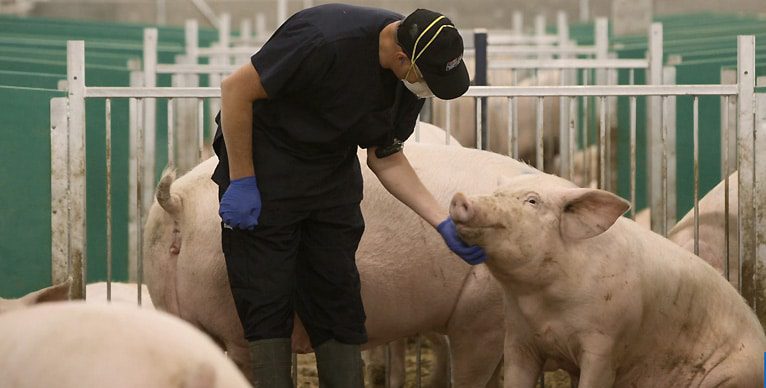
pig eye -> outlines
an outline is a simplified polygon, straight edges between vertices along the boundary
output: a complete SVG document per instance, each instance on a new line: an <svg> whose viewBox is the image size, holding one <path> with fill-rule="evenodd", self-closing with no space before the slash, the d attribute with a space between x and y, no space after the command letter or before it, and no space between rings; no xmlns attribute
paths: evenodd
<svg viewBox="0 0 766 388"><path fill-rule="evenodd" d="M529 204L533 206L537 206L540 201L538 197L534 196L529 196L525 199L525 203Z"/></svg>

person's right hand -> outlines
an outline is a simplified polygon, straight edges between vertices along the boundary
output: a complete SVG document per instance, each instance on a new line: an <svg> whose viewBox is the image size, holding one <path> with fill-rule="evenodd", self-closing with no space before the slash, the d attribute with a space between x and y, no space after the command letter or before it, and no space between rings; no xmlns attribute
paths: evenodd
<svg viewBox="0 0 766 388"><path fill-rule="evenodd" d="M220 202L219 214L225 225L234 228L252 230L257 225L262 206L260 193L257 186L256 176L250 176L231 181Z"/></svg>

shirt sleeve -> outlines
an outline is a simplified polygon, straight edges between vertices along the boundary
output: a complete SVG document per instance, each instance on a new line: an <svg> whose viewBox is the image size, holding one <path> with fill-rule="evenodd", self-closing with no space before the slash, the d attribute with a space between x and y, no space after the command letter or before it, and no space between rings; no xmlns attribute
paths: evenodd
<svg viewBox="0 0 766 388"><path fill-rule="evenodd" d="M310 88L321 80L333 63L334 55L325 43L323 37L316 27L300 19L294 17L285 22L264 45L260 50L251 57L251 62L259 74L262 84L270 99L276 98Z"/></svg>

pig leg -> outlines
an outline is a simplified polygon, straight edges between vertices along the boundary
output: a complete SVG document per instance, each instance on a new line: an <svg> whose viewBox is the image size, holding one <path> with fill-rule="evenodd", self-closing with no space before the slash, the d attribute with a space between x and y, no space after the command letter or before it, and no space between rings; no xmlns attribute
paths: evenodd
<svg viewBox="0 0 766 388"><path fill-rule="evenodd" d="M528 325L516 303L510 300L506 300L505 307L505 325L504 360L505 369L504 374L504 382L514 382L515 387L531 388L535 386L542 371L544 361L539 352L532 339L532 330Z"/></svg>
<svg viewBox="0 0 766 388"><path fill-rule="evenodd" d="M580 372L579 385L585 387L592 387L596 388L603 387L612 387L614 384L616 372L612 364L612 350L611 341L602 337L588 341L583 341L583 351L580 357Z"/></svg>
<svg viewBox="0 0 766 388"><path fill-rule="evenodd" d="M484 387L491 378L496 368L501 362L503 355L503 329L502 292L498 284L491 276L485 266L475 266L467 276L454 310L448 322L447 332L452 358L454 387Z"/></svg>

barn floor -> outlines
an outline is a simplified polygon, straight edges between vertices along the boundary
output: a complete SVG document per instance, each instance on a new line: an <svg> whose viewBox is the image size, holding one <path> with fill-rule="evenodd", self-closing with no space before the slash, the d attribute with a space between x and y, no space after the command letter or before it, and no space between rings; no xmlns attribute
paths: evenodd
<svg viewBox="0 0 766 388"><path fill-rule="evenodd" d="M298 388L319 388L314 354L298 355L298 383ZM416 388L416 348L415 341L408 341L406 368L407 375L405 388ZM545 388L570 388L570 381L568 375L562 371L546 373L545 378ZM423 387L429 387L428 383L430 376L430 367L433 360L433 355L426 341L424 343L422 354L422 375ZM384 387L383 383L377 384L373 384L366 375L366 387Z"/></svg>

